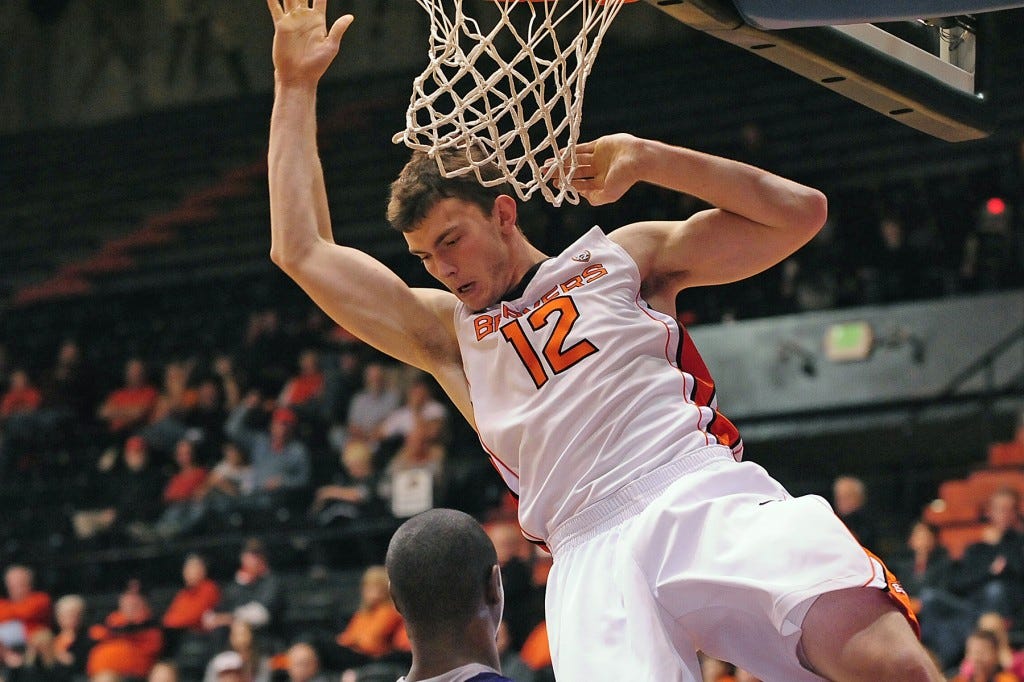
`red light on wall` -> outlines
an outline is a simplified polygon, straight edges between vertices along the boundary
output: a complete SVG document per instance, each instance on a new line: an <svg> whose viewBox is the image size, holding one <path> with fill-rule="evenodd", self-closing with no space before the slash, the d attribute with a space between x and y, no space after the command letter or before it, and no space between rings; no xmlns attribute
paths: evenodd
<svg viewBox="0 0 1024 682"><path fill-rule="evenodd" d="M988 214L995 216L1002 215L1006 210L1006 203L1002 198L996 197L989 198L986 203L986 210Z"/></svg>

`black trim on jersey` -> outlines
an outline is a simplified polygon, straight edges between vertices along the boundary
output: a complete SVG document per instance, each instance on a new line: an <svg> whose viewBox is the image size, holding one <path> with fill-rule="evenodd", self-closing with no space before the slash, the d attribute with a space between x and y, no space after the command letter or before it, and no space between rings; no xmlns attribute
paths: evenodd
<svg viewBox="0 0 1024 682"><path fill-rule="evenodd" d="M531 266L517 284L503 294L500 300L505 301L513 300L521 297L532 279L536 274L542 264L553 258L548 257ZM478 311L473 311L473 314L483 313L486 308Z"/></svg>

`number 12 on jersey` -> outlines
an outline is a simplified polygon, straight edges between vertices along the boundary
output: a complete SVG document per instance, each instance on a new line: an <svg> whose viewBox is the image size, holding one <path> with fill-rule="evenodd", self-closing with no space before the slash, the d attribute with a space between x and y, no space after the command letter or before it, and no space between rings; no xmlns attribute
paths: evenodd
<svg viewBox="0 0 1024 682"><path fill-rule="evenodd" d="M570 296L558 296L548 301L522 318L517 318L504 325L500 330L505 340L512 345L538 389L549 380L549 375L541 359L541 354L553 374L558 374L568 369L587 357L599 351L587 338L565 348L566 340L579 317L578 307ZM523 318L535 332L553 323L553 328L539 355L530 342L522 325Z"/></svg>

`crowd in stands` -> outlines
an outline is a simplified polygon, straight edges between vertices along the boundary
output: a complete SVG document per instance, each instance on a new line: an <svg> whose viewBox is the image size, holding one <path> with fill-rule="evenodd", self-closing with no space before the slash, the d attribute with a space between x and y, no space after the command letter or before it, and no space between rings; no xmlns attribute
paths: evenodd
<svg viewBox="0 0 1024 682"><path fill-rule="evenodd" d="M397 675L408 665L409 645L402 620L390 600L381 562L386 536L401 518L422 509L456 503L448 467L467 442L457 437L451 406L437 396L428 378L380 359L337 332L312 324L294 337L281 333L274 312L256 312L240 352L165 360L155 384L142 357L126 358L120 385L98 388L81 348L74 341L63 342L49 371L7 364L2 449L5 481L28 483L47 477L83 483L66 508L64 551L132 546L180 549L183 585L168 603L154 606L147 593L151 586L125 572L116 606L108 614L93 611L88 593L49 593L34 586L30 557L7 557L6 599L0 601L0 669L6 682L26 680L142 679L265 680L372 680L374 674ZM939 543L935 529L920 520L911 530L905 551L886 556L918 608L924 640L953 679L1018 679L1024 658L1019 652L1024 586L1024 544L1019 490L997 489L987 504L987 532L954 561ZM202 553L188 548L188 540L225 532L283 532L297 527L327 533L310 538L304 570L328 580L330 569L346 562L365 569L358 607L330 627L289 628L282 622L288 599L266 542L256 537L243 543L232 575L215 577ZM496 550L506 596L505 618L499 633L499 653L515 680L552 680L543 615L543 587L551 558L522 538L510 497L496 496L478 510ZM833 482L833 506L854 534L868 547L876 544L882 520L873 515L863 482L844 475ZM372 519L388 519L384 538L368 534L339 543L329 531ZM752 680L747 672L708 658L707 680ZM993 665L1005 675L992 678Z"/></svg>
<svg viewBox="0 0 1024 682"><path fill-rule="evenodd" d="M121 589L109 613L98 612L86 585L76 592L74 575L60 581L61 593L34 588L32 567L46 558L29 551L6 557L7 600L0 600L0 680L56 680L291 680L356 680L360 669L395 678L408 668L409 644L380 565L388 535L402 517L446 502L454 485L448 470L460 459L478 459L486 477L469 487L496 486L487 503L476 510L501 548L502 569L509 600L501 652L521 680L542 679L551 662L541 623L546 560L519 534L510 500L503 499L478 445L453 427L452 410L427 378L380 358L332 329L282 333L275 311L254 312L248 332L236 352L183 358L125 357L121 379L106 386L77 341L62 342L50 369L3 363L2 480L13 487L67 482L74 493L57 505L64 516L57 550L67 553L144 548L179 558L183 583L171 599L157 604L150 596L155 585L133 575L131 564L100 566ZM288 598L267 542L256 536L242 543L233 575L212 575L208 559L189 542L228 533L266 536L297 528L312 532L300 570L325 581L338 566L366 567L358 609L340 615L333 629L309 625L297 630L283 623ZM343 543L331 530L381 520L384 534L346 535Z"/></svg>

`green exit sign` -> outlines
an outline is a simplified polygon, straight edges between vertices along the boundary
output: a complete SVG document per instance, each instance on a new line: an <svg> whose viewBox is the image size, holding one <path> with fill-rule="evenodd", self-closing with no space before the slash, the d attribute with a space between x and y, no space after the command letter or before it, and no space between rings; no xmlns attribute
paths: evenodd
<svg viewBox="0 0 1024 682"><path fill-rule="evenodd" d="M867 359L870 355L874 340L872 328L867 322L861 321L832 324L826 331L824 341L825 354L828 359L837 362L858 361Z"/></svg>

